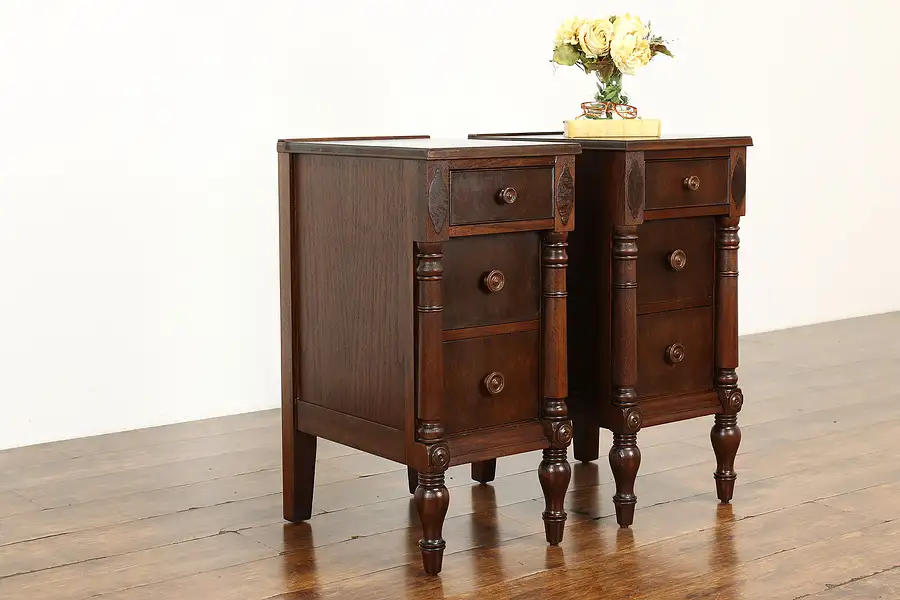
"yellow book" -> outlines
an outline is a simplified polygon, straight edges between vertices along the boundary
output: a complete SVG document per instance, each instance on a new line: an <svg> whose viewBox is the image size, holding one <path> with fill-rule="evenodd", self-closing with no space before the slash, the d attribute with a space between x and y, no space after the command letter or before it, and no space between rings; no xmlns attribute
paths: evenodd
<svg viewBox="0 0 900 600"><path fill-rule="evenodd" d="M570 138L582 138L631 137L661 137L661 121L656 119L576 119L564 121L564 136Z"/></svg>

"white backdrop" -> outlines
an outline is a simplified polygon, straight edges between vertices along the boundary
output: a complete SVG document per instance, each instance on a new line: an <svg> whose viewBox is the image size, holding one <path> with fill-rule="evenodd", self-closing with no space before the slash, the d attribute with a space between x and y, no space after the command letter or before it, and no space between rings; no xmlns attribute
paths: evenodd
<svg viewBox="0 0 900 600"><path fill-rule="evenodd" d="M667 133L751 134L757 144L749 151L748 216L742 221L741 332L748 333L900 309L895 229L900 217L894 149L898 140L896 45L890 38L900 17L900 3L890 0L724 2L717 0L580 2L572 0L428 1L183 0L0 0L0 409L0 448L272 407L279 403L278 278L275 141L278 137L396 134L465 135L472 132L558 129L592 93L593 82L574 68L553 69L549 61L554 30L562 17L632 10L669 38L677 60L659 59L626 87L646 116L661 117Z"/></svg>

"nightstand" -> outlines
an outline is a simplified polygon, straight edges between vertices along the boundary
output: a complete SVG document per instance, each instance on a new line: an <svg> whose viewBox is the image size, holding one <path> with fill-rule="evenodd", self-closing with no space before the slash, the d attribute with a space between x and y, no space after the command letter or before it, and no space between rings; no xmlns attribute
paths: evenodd
<svg viewBox="0 0 900 600"><path fill-rule="evenodd" d="M611 430L614 438L609 457L617 488L614 500L619 525L632 524L636 499L634 485L640 463L637 435L640 428L714 414L711 441L718 462L714 476L720 501L731 501L736 477L734 462L741 436L736 417L744 401L738 382L738 224L745 211L748 137L597 139L571 139L556 133L476 135L471 138L544 142L579 143L583 151L576 162L579 226L570 236L569 301L569 384L575 434L575 457L583 462L598 459L599 426Z"/></svg>
<svg viewBox="0 0 900 600"><path fill-rule="evenodd" d="M278 141L279 170L283 401L284 517L293 522L311 518L316 441L319 436L408 465L415 478L415 501L423 531L420 547L426 572L439 573L445 546L441 530L450 500L443 475L449 466L474 462L475 477L490 479L485 460L543 448L538 474L547 504L543 515L548 543L560 543L566 516L562 506L571 475L565 452L573 433L567 410L567 365L566 290L567 238L574 225L574 164L579 145L569 144L462 140L445 142L423 138L359 138Z"/></svg>

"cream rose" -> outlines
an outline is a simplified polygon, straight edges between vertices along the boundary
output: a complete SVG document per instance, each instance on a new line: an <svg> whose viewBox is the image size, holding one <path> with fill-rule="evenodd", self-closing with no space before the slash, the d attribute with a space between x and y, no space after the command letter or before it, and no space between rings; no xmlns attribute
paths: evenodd
<svg viewBox="0 0 900 600"><path fill-rule="evenodd" d="M649 42L645 39L649 33L647 28L638 17L634 17L627 13L625 15L618 17L613 25L613 32L610 44L610 53L617 68L622 72L628 74L634 74L636 69L649 63L651 56Z"/></svg>
<svg viewBox="0 0 900 600"><path fill-rule="evenodd" d="M613 61L616 67L624 74L633 75L638 68L645 66L649 63L652 57L649 41L645 40L639 40L630 54L613 54Z"/></svg>
<svg viewBox="0 0 900 600"><path fill-rule="evenodd" d="M609 52L610 41L612 37L613 27L612 23L607 19L598 19L583 22L580 26L578 32L578 38L581 49L588 58L594 58L606 56Z"/></svg>
<svg viewBox="0 0 900 600"><path fill-rule="evenodd" d="M574 17L563 22L557 31L554 45L554 49L566 44L575 45L579 44L579 39L578 35L580 26L585 21L578 17Z"/></svg>

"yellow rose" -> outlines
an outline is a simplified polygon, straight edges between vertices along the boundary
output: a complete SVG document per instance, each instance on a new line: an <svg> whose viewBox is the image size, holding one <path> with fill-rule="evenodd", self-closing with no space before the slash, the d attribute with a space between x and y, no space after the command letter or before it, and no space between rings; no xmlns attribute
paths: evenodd
<svg viewBox="0 0 900 600"><path fill-rule="evenodd" d="M580 26L578 32L578 40L582 50L588 58L594 58L606 56L609 52L610 42L613 32L613 24L606 18L593 20L583 22Z"/></svg>
<svg viewBox="0 0 900 600"><path fill-rule="evenodd" d="M622 72L628 74L633 74L638 67L645 66L651 58L649 42L645 39L649 33L648 29L642 22L639 17L634 17L627 13L625 15L618 17L613 25L613 32L610 44L610 53L617 68Z"/></svg>
<svg viewBox="0 0 900 600"><path fill-rule="evenodd" d="M584 20L578 17L574 17L563 22L557 31L554 45L554 49L566 44L575 45L579 44L578 31Z"/></svg>
<svg viewBox="0 0 900 600"><path fill-rule="evenodd" d="M616 67L624 74L633 75L638 68L645 66L649 63L652 57L649 41L645 40L638 40L633 50L630 54L613 54L613 61Z"/></svg>

